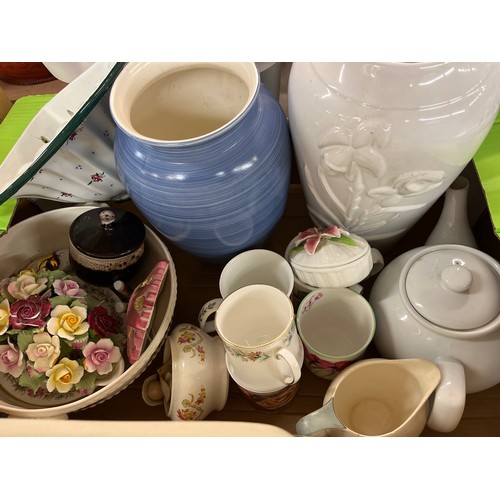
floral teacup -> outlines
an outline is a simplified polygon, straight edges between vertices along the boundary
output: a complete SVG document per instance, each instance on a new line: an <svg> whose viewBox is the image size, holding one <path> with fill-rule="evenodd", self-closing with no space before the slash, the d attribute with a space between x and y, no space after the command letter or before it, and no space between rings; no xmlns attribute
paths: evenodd
<svg viewBox="0 0 500 500"><path fill-rule="evenodd" d="M297 326L299 335L304 345L304 363L312 373L326 379L332 379L345 367L362 357L373 338L375 330L375 316L369 303L362 295L348 288L321 288L313 291L306 296L299 305L297 312Z"/></svg>

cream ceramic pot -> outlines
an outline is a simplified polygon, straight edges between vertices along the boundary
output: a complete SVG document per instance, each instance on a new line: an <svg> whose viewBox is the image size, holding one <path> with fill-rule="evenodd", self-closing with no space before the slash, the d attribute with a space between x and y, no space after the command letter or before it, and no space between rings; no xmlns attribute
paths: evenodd
<svg viewBox="0 0 500 500"><path fill-rule="evenodd" d="M466 394L481 391L500 383L500 264L494 259L481 251L460 245L446 244L417 248L404 253L387 265L378 276L371 291L369 299L376 317L376 331L373 342L382 356L389 358L425 358L434 361L442 371L442 381L435 394L434 407L428 422L429 427L441 432L449 432L457 426L462 416Z"/></svg>

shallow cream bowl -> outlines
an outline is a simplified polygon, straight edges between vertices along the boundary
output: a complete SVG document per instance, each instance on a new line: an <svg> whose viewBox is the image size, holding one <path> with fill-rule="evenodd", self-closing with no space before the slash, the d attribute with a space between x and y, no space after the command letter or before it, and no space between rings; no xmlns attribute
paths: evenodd
<svg viewBox="0 0 500 500"><path fill-rule="evenodd" d="M75 401L51 406L38 406L35 401L32 405L19 400L0 386L0 412L14 417L39 418L65 417L69 413L93 406L109 399L123 390L142 374L162 347L169 330L177 297L177 278L174 264L167 248L158 236L146 226L145 251L137 277L134 286L146 277L156 262L161 259L168 259L170 263L165 282L156 302L156 312L152 320L149 335L149 342L138 360L105 386L98 389L91 394ZM42 256L63 248L67 248L69 243L69 228L74 219L84 212L96 207L88 205L62 208L41 213L12 226L0 239L1 269L6 276L14 272L37 256Z"/></svg>

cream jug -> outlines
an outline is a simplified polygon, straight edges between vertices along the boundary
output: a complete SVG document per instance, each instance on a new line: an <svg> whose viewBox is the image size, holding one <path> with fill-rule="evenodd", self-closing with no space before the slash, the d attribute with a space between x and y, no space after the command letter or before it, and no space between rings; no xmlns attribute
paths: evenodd
<svg viewBox="0 0 500 500"><path fill-rule="evenodd" d="M322 407L300 419L295 426L297 434L303 436L419 436L426 424L429 413L429 398L441 380L440 370L433 362L422 359L389 360L385 359L367 359L356 363L342 371L331 383L325 395Z"/></svg>

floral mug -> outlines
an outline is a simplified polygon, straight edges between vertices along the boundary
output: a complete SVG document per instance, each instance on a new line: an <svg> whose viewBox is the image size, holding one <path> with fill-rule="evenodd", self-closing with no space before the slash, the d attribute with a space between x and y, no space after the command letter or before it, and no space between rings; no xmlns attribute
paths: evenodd
<svg viewBox="0 0 500 500"><path fill-rule="evenodd" d="M215 314L215 328L224 345L226 353L226 365L231 376L238 385L257 393L271 393L298 382L301 376L301 369L304 357L303 347L296 329L293 305L290 299L282 290L267 284L253 284L238 289L219 302ZM200 328L204 327L204 318L201 317Z"/></svg>
<svg viewBox="0 0 500 500"><path fill-rule="evenodd" d="M297 326L299 335L304 345L305 359L305 365L311 372L320 377L331 380L342 370L363 356L375 333L375 315L368 301L360 294L348 288L321 288L313 291L304 298L297 309Z"/></svg>

